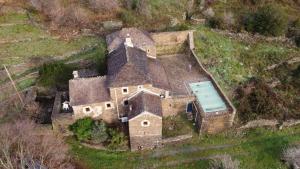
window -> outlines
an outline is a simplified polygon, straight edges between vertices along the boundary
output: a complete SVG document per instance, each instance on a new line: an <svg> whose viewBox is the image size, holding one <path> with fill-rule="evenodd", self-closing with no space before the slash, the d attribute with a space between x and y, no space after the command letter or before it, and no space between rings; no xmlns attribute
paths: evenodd
<svg viewBox="0 0 300 169"><path fill-rule="evenodd" d="M89 106L87 106L83 108L83 112L86 114L88 114L92 112L92 108Z"/></svg>
<svg viewBox="0 0 300 169"><path fill-rule="evenodd" d="M124 100L123 103L124 106L128 106L129 102L128 100Z"/></svg>
<svg viewBox="0 0 300 169"><path fill-rule="evenodd" d="M113 104L110 102L106 102L105 104L105 108L108 109L112 109L113 108Z"/></svg>
<svg viewBox="0 0 300 169"><path fill-rule="evenodd" d="M141 124L143 127L147 127L150 126L150 121L146 120L143 120L141 123Z"/></svg>
<svg viewBox="0 0 300 169"><path fill-rule="evenodd" d="M147 49L147 53L150 53L150 49Z"/></svg>
<svg viewBox="0 0 300 169"><path fill-rule="evenodd" d="M129 87L122 87L122 94L128 94L129 93L128 88Z"/></svg>

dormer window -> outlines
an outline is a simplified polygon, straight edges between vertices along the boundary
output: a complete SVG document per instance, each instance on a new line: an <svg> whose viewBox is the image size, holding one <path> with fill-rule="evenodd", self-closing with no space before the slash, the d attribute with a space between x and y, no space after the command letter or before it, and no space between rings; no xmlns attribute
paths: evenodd
<svg viewBox="0 0 300 169"><path fill-rule="evenodd" d="M128 94L129 92L128 87L122 87L122 94Z"/></svg>

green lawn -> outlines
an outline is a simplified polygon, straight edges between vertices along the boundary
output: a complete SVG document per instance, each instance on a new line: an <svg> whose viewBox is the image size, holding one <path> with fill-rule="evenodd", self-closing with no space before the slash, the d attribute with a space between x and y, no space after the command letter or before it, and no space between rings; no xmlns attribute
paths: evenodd
<svg viewBox="0 0 300 169"><path fill-rule="evenodd" d="M198 56L206 67L214 76L223 88L231 90L235 88L238 83L243 82L249 78L255 76L260 76L269 79L272 77L268 74L268 71L263 71L267 66L284 61L293 57L300 55L300 50L296 48L290 48L278 43L257 42L255 43L241 42L212 31L207 28L203 27L199 27L194 35L195 42L196 48L196 52Z"/></svg>
<svg viewBox="0 0 300 169"><path fill-rule="evenodd" d="M163 135L164 138L173 137L186 134L193 133L194 129L193 128L192 122L188 120L185 113L181 113L180 115L174 116L164 117L163 120L163 127L162 131Z"/></svg>
<svg viewBox="0 0 300 169"><path fill-rule="evenodd" d="M281 130L277 130L260 128L237 132L238 131L229 131L214 135L197 137L196 134L193 139L187 141L181 144L169 145L159 150L139 152L134 153L128 152L112 152L96 150L84 147L72 139L67 140L71 147L71 152L74 156L77 162L83 166L90 169L109 168L116 168L120 167L125 168L151 168L155 167L160 168L203 168L207 168L210 162L206 159L216 155L227 154L231 155L235 159L239 160L241 169L251 169L255 168L259 169L282 168L287 168L280 160L281 153L283 149L290 145L299 144L300 140L300 125L294 127ZM158 152L163 152L167 154L159 156L154 156ZM222 145L229 145L224 148L214 148L214 146L219 146ZM181 153L180 150L184 150Z"/></svg>

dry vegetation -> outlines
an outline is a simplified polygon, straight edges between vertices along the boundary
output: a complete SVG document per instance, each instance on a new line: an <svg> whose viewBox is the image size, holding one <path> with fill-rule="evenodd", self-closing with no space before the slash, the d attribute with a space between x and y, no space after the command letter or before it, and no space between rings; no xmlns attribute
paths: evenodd
<svg viewBox="0 0 300 169"><path fill-rule="evenodd" d="M39 129L36 124L28 120L18 120L13 123L9 123L3 124L0 127L0 168L6 169L27 168L38 168L43 167L50 168L65 169L74 168L69 160L68 153L68 148L61 139L57 137L52 133L38 132Z"/></svg>

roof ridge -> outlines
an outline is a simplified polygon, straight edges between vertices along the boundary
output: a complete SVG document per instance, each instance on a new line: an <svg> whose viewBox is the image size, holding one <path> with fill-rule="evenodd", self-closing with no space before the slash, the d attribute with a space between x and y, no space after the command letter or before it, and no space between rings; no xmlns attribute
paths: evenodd
<svg viewBox="0 0 300 169"><path fill-rule="evenodd" d="M106 78L108 76L104 75L102 76L89 77L85 78L74 78L69 80L71 81L75 81L82 80L86 80L97 79L97 78L101 79L101 80Z"/></svg>

